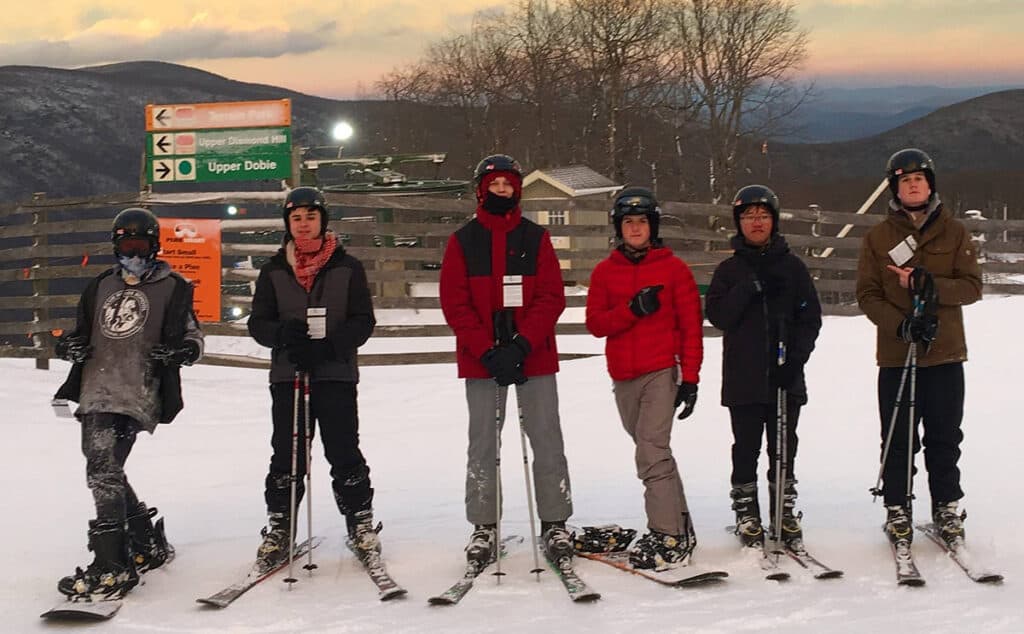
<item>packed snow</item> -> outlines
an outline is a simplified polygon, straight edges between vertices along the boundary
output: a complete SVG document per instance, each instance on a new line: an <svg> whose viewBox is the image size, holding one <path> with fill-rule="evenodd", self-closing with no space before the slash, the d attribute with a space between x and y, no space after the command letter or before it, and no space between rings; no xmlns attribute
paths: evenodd
<svg viewBox="0 0 1024 634"><path fill-rule="evenodd" d="M139 438L126 469L142 499L159 508L178 554L172 564L147 574L115 618L97 629L113 632L542 632L1022 632L1024 619L1016 584L1024 575L1024 544L1017 533L1024 521L1024 507L1018 500L1023 439L1017 325L1024 322L1024 297L990 297L965 309L970 353L962 462L967 538L975 556L1007 575L1003 585L976 585L919 533L913 547L927 585L922 588L897 587L889 548L880 528L885 510L868 493L876 478L879 451L873 326L863 317L827 317L808 369L810 401L801 418L797 473L807 546L821 560L846 572L841 580L819 581L783 560L793 577L787 584L771 582L739 559L736 538L723 529L733 520L728 496L731 437L727 411L719 405L721 339L708 338L696 414L676 426L673 443L698 533L697 566L731 573L723 584L695 589L666 588L594 562L578 560L577 571L603 598L595 604L572 604L552 571L531 576L532 556L526 545L511 546L501 583L486 573L458 607L430 607L425 600L455 582L463 570L463 548L471 528L464 518L463 493L467 426L463 388L453 365L364 367L360 387L362 446L372 469L376 517L383 522L382 542L391 574L410 591L407 598L381 604L373 585L343 544L344 523L332 501L323 453L315 449L312 492L314 532L327 538L313 557L319 568L310 578L303 570L291 591L279 573L220 612L194 602L243 577L255 553L264 519L262 488L269 455L270 401L265 371L201 366L183 370L186 408L174 423ZM50 629L37 615L60 600L55 581L92 559L85 547L86 522L93 516L76 422L54 417L48 402L69 367L56 360L49 371L35 370L31 360L1 359L6 457L0 480L6 501L2 532L8 581L0 597L4 632ZM632 444L619 423L602 356L563 363L559 376L561 415L574 494L575 526L613 523L643 530L643 490L634 473ZM530 534L518 428L513 415L504 432L505 533ZM930 505L921 456L916 484L918 520ZM574 352L600 351L601 342L585 337L566 338L562 347ZM250 345L211 338L211 351Z"/></svg>

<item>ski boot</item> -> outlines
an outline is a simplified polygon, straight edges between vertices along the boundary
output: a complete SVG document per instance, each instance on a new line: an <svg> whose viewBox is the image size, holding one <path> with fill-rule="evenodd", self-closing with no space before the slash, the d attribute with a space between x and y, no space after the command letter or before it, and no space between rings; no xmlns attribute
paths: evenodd
<svg viewBox="0 0 1024 634"><path fill-rule="evenodd" d="M552 562L567 557L571 558L574 554L573 540L573 536L566 528L564 520L555 522L542 522L541 531L541 540L545 554Z"/></svg>
<svg viewBox="0 0 1024 634"><path fill-rule="evenodd" d="M376 529L373 524L373 514L371 509L366 509L346 516L347 529L349 538L356 549L363 553L374 552L379 555L381 551L381 543Z"/></svg>
<svg viewBox="0 0 1024 634"><path fill-rule="evenodd" d="M744 547L751 548L759 548L764 546L764 532L760 517L756 483L749 483L744 485L734 486L729 495L733 501L732 508L736 514L736 525L735 532Z"/></svg>
<svg viewBox="0 0 1024 634"><path fill-rule="evenodd" d="M139 502L134 515L129 515L127 519L127 527L130 552L135 566L138 573L142 574L170 562L175 557L175 550L168 542L165 534L163 518L158 519L154 525L152 519L159 512L155 507L149 509L143 502Z"/></svg>
<svg viewBox="0 0 1024 634"><path fill-rule="evenodd" d="M689 534L675 536L651 530L637 541L629 551L629 562L634 568L643 569L664 570L686 564L695 546L695 540L691 540Z"/></svg>
<svg viewBox="0 0 1024 634"><path fill-rule="evenodd" d="M938 533L946 544L951 548L961 545L966 537L962 521L967 517L965 512L958 512L958 501L944 503L937 503L933 506L932 513L933 522Z"/></svg>
<svg viewBox="0 0 1024 634"><path fill-rule="evenodd" d="M885 507L887 512L887 516L884 529L889 540L894 544L901 542L913 543L913 536L912 513L911 509L902 505L890 505Z"/></svg>
<svg viewBox="0 0 1024 634"><path fill-rule="evenodd" d="M89 522L88 545L89 549L94 552L94 561L84 569L76 568L75 574L62 578L58 583L58 591L72 599L84 598L90 600L113 600L122 598L138 583L139 578L128 552L127 538L123 523L116 522L103 522L95 520Z"/></svg>
<svg viewBox="0 0 1024 634"><path fill-rule="evenodd" d="M485 566L496 561L497 555L497 549L496 538L497 536L496 525L492 524L486 524L484 525L476 525L472 534L469 542L465 549L467 561L481 566Z"/></svg>
<svg viewBox="0 0 1024 634"><path fill-rule="evenodd" d="M796 480L788 480L783 491L783 501L781 529L780 537L783 544L789 547L802 543L802 530L800 522L803 513L795 513L795 504L797 497L795 486ZM775 503L776 499L774 482L769 484L770 498L771 521L774 522L776 516ZM778 535L773 525L770 531L772 535Z"/></svg>
<svg viewBox="0 0 1024 634"><path fill-rule="evenodd" d="M576 552L585 553L597 553L602 554L626 551L630 544L636 536L636 530L624 528L614 524L599 526L588 526L582 527L582 533L574 533L574 545Z"/></svg>
<svg viewBox="0 0 1024 634"><path fill-rule="evenodd" d="M257 561L268 569L275 567L288 558L290 545L289 540L291 529L290 516L285 513L271 512L268 516L268 525L261 529L262 542L257 550Z"/></svg>

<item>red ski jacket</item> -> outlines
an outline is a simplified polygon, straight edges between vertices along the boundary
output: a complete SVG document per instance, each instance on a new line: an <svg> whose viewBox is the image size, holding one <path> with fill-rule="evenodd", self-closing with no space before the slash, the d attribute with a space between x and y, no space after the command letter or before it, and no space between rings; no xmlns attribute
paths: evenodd
<svg viewBox="0 0 1024 634"><path fill-rule="evenodd" d="M702 320L699 292L690 268L667 247L651 248L643 259L634 264L618 249L596 266L591 276L586 308L586 327L595 337L607 337L605 349L608 370L612 379L618 381L630 380L648 373L675 366L680 367L681 381L698 384L703 355ZM630 299L643 287L665 285L658 295L661 306L659 310L642 318L635 315L629 308Z"/></svg>
<svg viewBox="0 0 1024 634"><path fill-rule="evenodd" d="M523 363L526 377L553 374L559 369L555 336L555 324L566 306L560 267L548 231L522 216L518 207L501 217L478 208L475 218L454 233L448 240L440 274L440 297L443 314L456 336L458 374L459 378L487 378L491 377L479 358L495 344L494 312L505 308L503 285L506 276L516 276L507 281L522 281L522 306L513 308L517 332L529 342L531 351Z"/></svg>

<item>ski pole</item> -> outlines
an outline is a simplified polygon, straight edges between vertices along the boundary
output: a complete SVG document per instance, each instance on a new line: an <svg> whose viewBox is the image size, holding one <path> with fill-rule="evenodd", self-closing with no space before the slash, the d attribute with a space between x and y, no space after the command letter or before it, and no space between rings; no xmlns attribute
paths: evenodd
<svg viewBox="0 0 1024 634"><path fill-rule="evenodd" d="M530 572L536 574L537 581L541 580L539 575L543 570L540 566L538 554L538 543L532 481L529 469L527 445L520 386L516 385L516 392L517 405L523 461L524 476L526 488L532 544L534 545L533 549L534 569Z"/></svg>
<svg viewBox="0 0 1024 634"><path fill-rule="evenodd" d="M782 515L783 485L785 478L786 461L784 455L785 448L786 416L785 404L786 392L783 388L777 387L776 414L776 445L775 468L775 517L773 518L774 550L776 554L782 554L781 521ZM780 318L776 362L778 368L786 364L786 347L783 335L783 323Z"/></svg>
<svg viewBox="0 0 1024 634"><path fill-rule="evenodd" d="M297 466L299 405L300 391L300 372L296 371L294 376L293 389L293 410L292 443L290 482L289 522L289 562L288 575L283 581L289 585L289 591L296 580L293 574L293 567L295 550L294 545L296 529Z"/></svg>
<svg viewBox="0 0 1024 634"><path fill-rule="evenodd" d="M914 437L916 429L916 386L917 364L917 343L911 343L910 346L911 359L910 364L910 394L909 403L907 461L906 496L906 505L907 509L911 508L913 498L912 487L912 483L914 456Z"/></svg>
<svg viewBox="0 0 1024 634"><path fill-rule="evenodd" d="M314 422L310 407L311 384L308 372L302 372L304 399L304 430L305 434L306 482L307 532L308 543L312 546L312 503L311 480L311 462L312 430ZM313 548L309 547L307 551L307 563L304 567L312 577L312 571L317 568L312 559Z"/></svg>
<svg viewBox="0 0 1024 634"><path fill-rule="evenodd" d="M880 465L875 486L869 489L873 496L873 501L883 494L881 486L884 471L894 432L896 422L899 412L903 393L911 362L913 355L916 361L915 350L916 346L912 345L908 350L896 396L890 420Z"/></svg>
<svg viewBox="0 0 1024 634"><path fill-rule="evenodd" d="M501 532L502 493L501 484L501 429L502 423L501 386L495 383L495 423L496 445L495 470L496 496L495 536L496 562L496 570L493 574L496 578L497 583L500 584L501 577L505 574L501 570L501 558L500 554Z"/></svg>

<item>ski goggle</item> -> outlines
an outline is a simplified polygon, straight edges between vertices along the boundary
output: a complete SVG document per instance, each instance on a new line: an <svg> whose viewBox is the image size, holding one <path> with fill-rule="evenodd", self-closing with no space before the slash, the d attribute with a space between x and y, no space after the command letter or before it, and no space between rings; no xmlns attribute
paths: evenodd
<svg viewBox="0 0 1024 634"><path fill-rule="evenodd" d="M152 246L149 239L144 237L125 237L118 240L116 244L116 249L119 254L128 257L145 257L150 255L152 250Z"/></svg>

